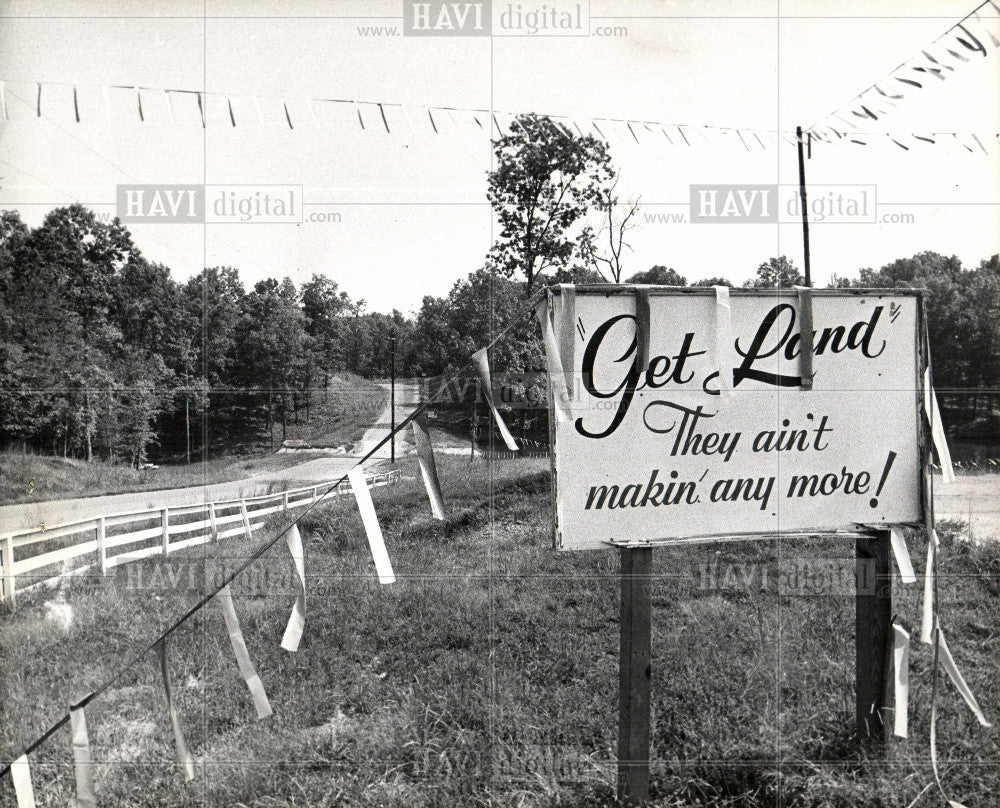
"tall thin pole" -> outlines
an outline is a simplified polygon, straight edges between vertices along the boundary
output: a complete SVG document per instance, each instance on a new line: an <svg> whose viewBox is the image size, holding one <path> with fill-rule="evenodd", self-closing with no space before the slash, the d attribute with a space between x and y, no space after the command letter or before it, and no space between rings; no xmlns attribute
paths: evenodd
<svg viewBox="0 0 1000 808"><path fill-rule="evenodd" d="M801 126L796 127L799 176L799 189L803 234L805 286L810 287L811 283L810 251L809 244L808 213L804 156L803 132Z"/></svg>
<svg viewBox="0 0 1000 808"><path fill-rule="evenodd" d="M394 336L390 340L390 347L391 355L390 359L391 379L390 413L391 425L390 458L392 463L395 463L395 368L396 340Z"/></svg>

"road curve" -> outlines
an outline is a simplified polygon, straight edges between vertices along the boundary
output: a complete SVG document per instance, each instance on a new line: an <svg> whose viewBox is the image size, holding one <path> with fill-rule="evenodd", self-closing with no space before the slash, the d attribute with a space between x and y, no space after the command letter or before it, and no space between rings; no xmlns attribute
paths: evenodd
<svg viewBox="0 0 1000 808"><path fill-rule="evenodd" d="M335 481L353 467L363 455L389 433L390 409L387 405L350 454L330 456L313 460L275 472L268 472L241 480L201 486L146 491L0 506L0 536L17 533L114 514L223 501L267 493L271 490L281 490L285 482L303 486L323 481ZM399 383L397 387L396 423L407 416L419 403L419 393L415 384ZM374 455L370 462L379 462L389 458L389 449L387 445ZM408 447L399 436L396 443L397 456L402 456Z"/></svg>

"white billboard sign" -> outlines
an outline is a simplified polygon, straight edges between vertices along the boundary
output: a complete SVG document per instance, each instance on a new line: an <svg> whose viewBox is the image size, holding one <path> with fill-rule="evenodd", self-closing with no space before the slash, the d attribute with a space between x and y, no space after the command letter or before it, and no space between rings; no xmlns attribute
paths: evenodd
<svg viewBox="0 0 1000 808"><path fill-rule="evenodd" d="M904 290L738 290L704 288L580 286L551 287L537 309L546 335L554 451L555 539L557 549L591 549L619 543L662 542L794 532L856 531L862 525L918 523L923 519L921 428L923 329L920 293Z"/></svg>

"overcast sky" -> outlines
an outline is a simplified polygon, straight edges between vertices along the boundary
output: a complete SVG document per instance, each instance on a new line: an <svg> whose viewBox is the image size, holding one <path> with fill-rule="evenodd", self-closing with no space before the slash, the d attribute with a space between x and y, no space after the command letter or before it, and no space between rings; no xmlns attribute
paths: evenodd
<svg viewBox="0 0 1000 808"><path fill-rule="evenodd" d="M79 201L113 216L118 183L296 184L304 187L307 213L336 214L337 222L291 224L131 225L138 247L183 280L205 265L236 265L247 284L269 275L303 281L321 271L374 310L415 310L425 294L444 295L455 281L480 265L492 241L494 224L484 191L492 155L489 136L468 114L436 114L432 131L425 106L566 114L584 127L595 118L780 130L816 123L932 41L976 6L975 0L840 2L597 2L582 4L590 36L413 37L373 34L371 26L402 26L403 2L306 1L262 4L248 18L245 3L6 2L0 22L0 80L5 81L7 118L0 133L0 208L15 208L33 226L53 207ZM907 90L898 107L868 128L867 146L816 144L807 168L810 187L836 183L876 186L878 219L912 213L912 222L814 223L811 233L814 283L928 249L958 256L969 266L1000 250L998 48L988 47L989 55L958 64L947 80ZM785 253L802 266L799 224L695 225L657 220L656 213L686 213L691 183L796 183L795 148L786 143L748 150L730 135L687 146L640 129L638 144L626 128L597 122L608 136L623 198L640 197L643 206L625 273L663 263L692 279L720 275L742 282L768 257ZM884 133L977 131L989 154L940 137L934 146L899 149ZM107 114L102 84L209 91L204 129L194 96L172 96L172 124L163 93L143 92L143 122L133 92L111 90ZM387 108L388 134L377 106L313 103L314 119L305 98L333 98L407 105ZM982 21L1000 40L1000 25L993 10ZM577 4L558 0L547 7L574 10ZM295 129L289 130L281 99L285 99ZM599 28L618 28L614 36L594 36ZM39 118L36 82L43 83ZM73 86L81 119L74 120Z"/></svg>

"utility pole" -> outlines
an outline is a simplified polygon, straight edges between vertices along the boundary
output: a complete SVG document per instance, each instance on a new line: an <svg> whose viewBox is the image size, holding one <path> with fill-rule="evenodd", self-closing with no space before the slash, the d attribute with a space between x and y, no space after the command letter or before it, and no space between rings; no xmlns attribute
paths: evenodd
<svg viewBox="0 0 1000 808"><path fill-rule="evenodd" d="M801 126L796 127L799 176L799 189L803 234L805 287L811 287L811 277L807 198L803 146L803 132ZM811 153L811 132L809 138Z"/></svg>
<svg viewBox="0 0 1000 808"><path fill-rule="evenodd" d="M391 336L390 341L390 369L391 373L390 388L390 426L391 430L390 447L390 457L391 463L395 464L395 370L396 338Z"/></svg>

